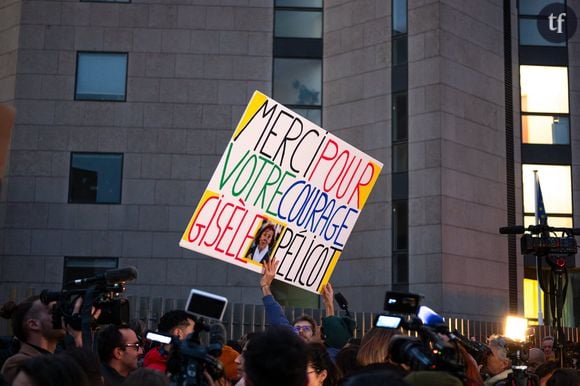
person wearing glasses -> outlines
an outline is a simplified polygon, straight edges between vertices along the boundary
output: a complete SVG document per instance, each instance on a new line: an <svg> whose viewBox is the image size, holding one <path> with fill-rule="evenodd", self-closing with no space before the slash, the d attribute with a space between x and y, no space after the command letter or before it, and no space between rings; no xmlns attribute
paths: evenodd
<svg viewBox="0 0 580 386"><path fill-rule="evenodd" d="M109 325L99 332L97 339L98 352L101 363L101 371L105 381L105 386L120 386L129 374L138 368L138 361L139 357L142 353L142 345L137 336L134 330L125 325Z"/></svg>
<svg viewBox="0 0 580 386"><path fill-rule="evenodd" d="M333 289L330 283L326 284L321 294L325 309L326 316L322 319L321 334L317 332L317 325L313 318L306 315L299 317L291 325L286 317L282 308L273 296L270 287L275 275L278 263L274 258L273 260L263 262L263 273L260 283L263 295L263 303L265 307L266 321L271 325L291 326L294 330L306 343L323 341L332 360L335 358L338 352L353 336L356 325L354 321L347 317L334 316L334 294Z"/></svg>

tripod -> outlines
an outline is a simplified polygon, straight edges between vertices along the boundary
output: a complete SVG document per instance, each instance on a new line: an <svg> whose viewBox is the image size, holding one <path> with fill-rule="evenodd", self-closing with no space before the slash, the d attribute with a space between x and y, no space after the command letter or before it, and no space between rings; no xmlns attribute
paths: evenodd
<svg viewBox="0 0 580 386"><path fill-rule="evenodd" d="M550 311L552 319L552 326L556 329L555 340L557 344L560 366L564 368L564 354L563 350L566 339L562 324L562 317L568 282L568 274L564 259L560 258L557 259L553 256L545 255L546 259L551 269L547 279L548 283L547 289L542 268L541 258L538 259L539 263L538 265L540 285L545 294L549 297Z"/></svg>
<svg viewBox="0 0 580 386"><path fill-rule="evenodd" d="M528 366L512 366L512 373L509 374L506 381L506 386L539 386L539 379L537 375L526 372L525 370Z"/></svg>

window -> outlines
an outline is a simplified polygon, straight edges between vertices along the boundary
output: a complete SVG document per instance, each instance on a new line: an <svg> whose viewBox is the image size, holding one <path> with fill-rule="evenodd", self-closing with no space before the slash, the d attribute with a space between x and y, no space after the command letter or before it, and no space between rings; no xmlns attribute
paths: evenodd
<svg viewBox="0 0 580 386"><path fill-rule="evenodd" d="M321 116L321 112L320 108L309 109L307 108L293 108L292 110L298 114L299 114L307 119L312 122L320 126L321 126L322 117Z"/></svg>
<svg viewBox="0 0 580 386"><path fill-rule="evenodd" d="M568 75L566 67L552 66L540 66L522 65L520 68L521 100L522 112L569 113L568 96Z"/></svg>
<svg viewBox="0 0 580 386"><path fill-rule="evenodd" d="M524 164L522 167L523 189L524 219L524 226L535 224L535 188L534 171L537 171L549 225L559 227L572 227L572 200L571 167L568 165L552 165Z"/></svg>
<svg viewBox="0 0 580 386"><path fill-rule="evenodd" d="M570 144L569 133L569 119L567 116L557 115L531 115L523 113L522 116L522 143L527 144Z"/></svg>
<svg viewBox="0 0 580 386"><path fill-rule="evenodd" d="M310 10L299 11L291 10L275 10L275 29L274 33L276 37L307 38L322 38L322 12L315 10L314 11Z"/></svg>
<svg viewBox="0 0 580 386"><path fill-rule="evenodd" d="M274 82L273 86L274 92L274 99L283 104L305 106L303 105L321 106L322 76L322 61L317 59L274 58Z"/></svg>
<svg viewBox="0 0 580 386"><path fill-rule="evenodd" d="M540 34L538 27L537 18L520 18L519 22L520 44L526 46L559 46L566 47L566 41L560 42L550 42Z"/></svg>
<svg viewBox="0 0 580 386"><path fill-rule="evenodd" d="M68 283L74 280L91 277L109 270L118 268L118 258L105 258L83 257L64 257L63 284L63 288L66 288ZM82 286L75 285L75 289L86 288Z"/></svg>
<svg viewBox="0 0 580 386"><path fill-rule="evenodd" d="M123 161L123 154L99 153L71 153L71 164L69 182L69 203L100 203L117 204L121 202L121 185Z"/></svg>
<svg viewBox="0 0 580 386"><path fill-rule="evenodd" d="M132 1L130 0L79 0L82 2L96 2L113 3L129 3Z"/></svg>
<svg viewBox="0 0 580 386"><path fill-rule="evenodd" d="M393 141L407 140L408 136L408 111L407 92L401 92L403 93L393 94L392 111L392 117L393 121L392 124L393 130L392 137Z"/></svg>
<svg viewBox="0 0 580 386"><path fill-rule="evenodd" d="M80 100L121 101L125 101L126 97L127 53L108 53L86 52L79 52L77 55L77 69L75 99Z"/></svg>
<svg viewBox="0 0 580 386"><path fill-rule="evenodd" d="M539 15L542 9L548 5L557 3L564 4L564 0L526 0L518 2L518 10L520 15L526 15L535 16Z"/></svg>
<svg viewBox="0 0 580 386"><path fill-rule="evenodd" d="M407 200L402 200L400 201L393 201L393 210L392 208L393 216L393 225L392 223L393 231L393 250L396 251L408 250L408 204Z"/></svg>
<svg viewBox="0 0 580 386"><path fill-rule="evenodd" d="M303 7L322 8L322 0L275 0L275 6L278 7Z"/></svg>
<svg viewBox="0 0 580 386"><path fill-rule="evenodd" d="M393 22L392 30L393 36L399 34L407 34L407 0L393 0L392 5L392 24Z"/></svg>
<svg viewBox="0 0 580 386"><path fill-rule="evenodd" d="M392 153L393 151L392 160L393 164L392 165L392 169L393 173L408 172L408 144L405 140L405 142L396 144L394 143L392 147Z"/></svg>

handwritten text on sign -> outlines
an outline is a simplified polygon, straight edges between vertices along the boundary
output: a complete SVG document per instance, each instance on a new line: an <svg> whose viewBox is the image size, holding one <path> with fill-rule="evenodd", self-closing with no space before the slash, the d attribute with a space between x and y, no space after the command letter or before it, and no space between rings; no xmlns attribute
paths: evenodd
<svg viewBox="0 0 580 386"><path fill-rule="evenodd" d="M320 292L323 285L327 283L346 242L381 170L382 164L259 92L255 92L242 117L211 180L180 241L181 246L260 273L262 261L274 257L280 261L277 279L313 292Z"/></svg>

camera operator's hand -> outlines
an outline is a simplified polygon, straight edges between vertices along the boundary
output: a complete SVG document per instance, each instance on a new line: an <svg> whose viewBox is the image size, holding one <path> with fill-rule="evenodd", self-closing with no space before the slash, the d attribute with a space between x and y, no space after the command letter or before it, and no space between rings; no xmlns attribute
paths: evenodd
<svg viewBox="0 0 580 386"><path fill-rule="evenodd" d="M270 259L269 261L264 261L263 266L263 272L262 277L260 281L260 285L264 296L273 295L270 288L271 284L274 279L277 267L279 262L274 259Z"/></svg>
<svg viewBox="0 0 580 386"><path fill-rule="evenodd" d="M82 329L77 326L73 326L65 321L66 330L67 334L73 337L76 347L83 347L82 336ZM80 315L83 303L83 299L81 295L75 300L73 310L72 317L80 320L81 316ZM92 306L91 311L92 318L97 319L101 315L101 310Z"/></svg>
<svg viewBox="0 0 580 386"><path fill-rule="evenodd" d="M331 283L329 283L331 282L327 283L323 289L322 294L321 292L323 302L325 307L326 316L334 316L335 314L334 303L334 292Z"/></svg>

